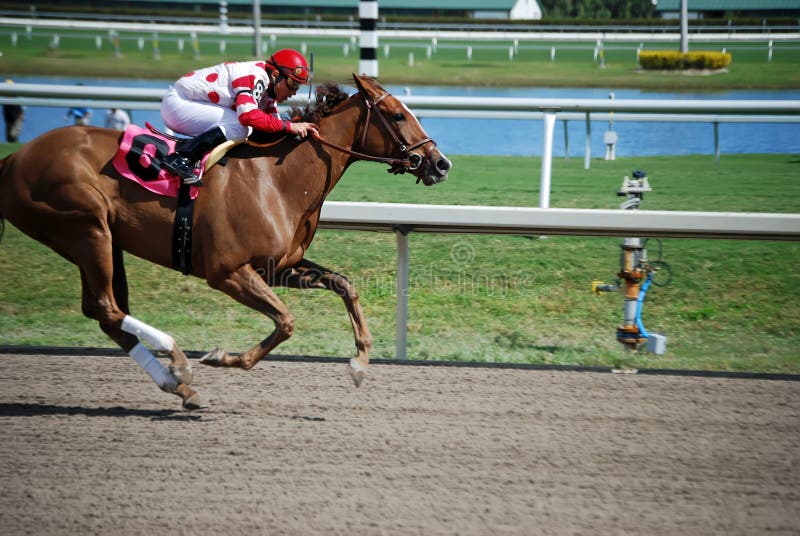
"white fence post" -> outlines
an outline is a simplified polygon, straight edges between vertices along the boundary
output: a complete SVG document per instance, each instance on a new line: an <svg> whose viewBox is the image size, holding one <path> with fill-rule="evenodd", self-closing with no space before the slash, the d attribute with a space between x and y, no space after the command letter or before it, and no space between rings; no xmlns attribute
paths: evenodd
<svg viewBox="0 0 800 536"><path fill-rule="evenodd" d="M409 274L409 258L408 235L409 229L403 226L397 226L394 228L397 239L397 303L395 359L407 359L407 334L408 312Z"/></svg>
<svg viewBox="0 0 800 536"><path fill-rule="evenodd" d="M590 113L587 112L585 115L585 123L586 135L585 146L584 165L584 169L586 170L590 169L591 153L591 124Z"/></svg>
<svg viewBox="0 0 800 536"><path fill-rule="evenodd" d="M371 0L359 0L359 7L360 31L360 51L359 72L376 78L379 74L379 69L377 55L378 42L377 23L379 7L377 1Z"/></svg>
<svg viewBox="0 0 800 536"><path fill-rule="evenodd" d="M546 111L543 119L544 133L542 153L541 173L540 184L540 199L539 208L548 208L550 200L550 190L552 166L552 154L554 127L556 117L556 113L552 111Z"/></svg>

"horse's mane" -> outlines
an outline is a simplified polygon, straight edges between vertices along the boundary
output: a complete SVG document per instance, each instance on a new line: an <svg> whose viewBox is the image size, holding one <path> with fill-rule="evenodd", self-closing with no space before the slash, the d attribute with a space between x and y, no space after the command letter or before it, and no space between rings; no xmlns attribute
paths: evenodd
<svg viewBox="0 0 800 536"><path fill-rule="evenodd" d="M294 105L289 108L288 115L291 122L308 122L317 123L320 119L329 115L335 107L349 98L349 94L335 82L326 82L317 86L315 101L304 106ZM273 143L284 138L285 133L266 133L255 129L247 140L257 145Z"/></svg>
<svg viewBox="0 0 800 536"><path fill-rule="evenodd" d="M340 85L334 82L326 82L317 86L315 102L306 105L302 107L295 105L289 109L289 115L292 121L297 121L317 123L322 118L330 114L337 105L349 98L348 92L342 89Z"/></svg>

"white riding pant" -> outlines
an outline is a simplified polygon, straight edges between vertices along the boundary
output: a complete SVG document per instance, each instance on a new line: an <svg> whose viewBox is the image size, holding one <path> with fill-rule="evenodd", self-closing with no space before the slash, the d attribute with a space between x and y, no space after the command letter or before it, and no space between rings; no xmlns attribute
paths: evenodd
<svg viewBox="0 0 800 536"><path fill-rule="evenodd" d="M251 133L252 128L241 124L235 111L209 102L191 100L184 98L178 90L171 86L163 98L160 110L162 119L167 127L175 132L194 137L218 126L223 132L228 140L245 138Z"/></svg>

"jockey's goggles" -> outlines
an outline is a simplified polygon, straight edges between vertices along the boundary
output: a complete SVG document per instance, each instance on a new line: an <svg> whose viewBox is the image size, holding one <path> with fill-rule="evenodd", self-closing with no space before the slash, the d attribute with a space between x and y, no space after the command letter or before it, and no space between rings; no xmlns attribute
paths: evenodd
<svg viewBox="0 0 800 536"><path fill-rule="evenodd" d="M287 86L290 90L296 90L300 87L301 83L298 82L292 78L288 76L284 76Z"/></svg>
<svg viewBox="0 0 800 536"><path fill-rule="evenodd" d="M293 70L284 66L277 66L277 70L281 77L285 78L289 89L295 91L302 85L308 83L309 71L306 67L299 66L294 68Z"/></svg>

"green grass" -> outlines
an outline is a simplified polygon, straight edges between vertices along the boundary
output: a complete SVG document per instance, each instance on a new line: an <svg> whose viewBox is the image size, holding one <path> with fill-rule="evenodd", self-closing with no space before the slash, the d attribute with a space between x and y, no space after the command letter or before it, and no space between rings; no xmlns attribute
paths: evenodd
<svg viewBox="0 0 800 536"><path fill-rule="evenodd" d="M675 239L663 240L663 259L672 267L672 283L649 291L644 313L645 327L669 336L666 355L624 354L613 335L621 320L622 298L617 294L593 295L590 290L594 278L612 282L618 269L619 238L410 235L411 281L409 324L409 354L411 358L760 371L800 372L800 272L800 247L795 243ZM724 155L719 166L708 156L625 158L612 161L593 160L591 171L584 170L582 159L554 161L551 203L554 207L615 208L621 200L614 195L624 175L635 169L646 169L655 191L644 198L643 209L670 210L800 212L800 155ZM78 270L49 250L8 225L0 252L0 344L112 346L94 322L81 317ZM126 256L134 315L173 335L185 349L208 350L218 345L233 351L244 351L272 331L272 322L208 288L204 283ZM540 159L519 157L451 156L455 166L448 182L429 188L414 184L412 177L387 175L381 165L362 163L351 168L330 199L425 203L536 206ZM394 356L396 242L392 234L320 231L307 257L348 275L356 284L375 340L374 358ZM279 293L297 316L295 336L278 349L279 354L352 355L353 336L341 301L331 293L279 289ZM650 259L658 257L657 241L649 241Z"/></svg>
<svg viewBox="0 0 800 536"><path fill-rule="evenodd" d="M636 50L640 43L606 44L604 68L593 59L593 43L563 42L521 42L513 61L509 61L510 41L478 43L442 41L429 60L425 55L429 40L381 40L379 55L381 81L388 84L411 84L579 87L632 87L656 89L714 90L740 88L800 88L800 54L793 43L775 42L772 62L767 63L767 45L763 43L703 43L702 49L720 50L724 47L734 55L728 72L705 76L638 71ZM58 75L91 77L150 78L173 79L192 69L228 60L249 59L252 53L252 40L244 37L228 38L224 55L220 50L218 36L200 37L198 58L188 34L162 34L158 36L159 59L154 59L152 33L120 33L120 47L123 57L116 59L107 34L78 31L59 31L60 43L56 50L48 47L55 30L34 30L29 40L23 30L0 26L0 71L7 74ZM348 56L343 57L343 47L351 42L342 38L299 38L279 37L268 50L286 47L300 48L304 42L315 54L316 79L345 82L358 67L358 47L352 47ZM643 42L645 49L673 49L674 43ZM467 60L466 49L469 44L473 46L473 59ZM102 48L98 51L95 44L96 35L103 37ZM11 45L11 31L18 34L17 47ZM550 47L556 47L555 62L550 61ZM177 39L184 39L184 50L179 52ZM414 53L414 67L409 67L409 53ZM391 47L389 57L384 56L384 45ZM142 51L138 46L138 38L145 39ZM263 38L270 40L268 31Z"/></svg>
<svg viewBox="0 0 800 536"><path fill-rule="evenodd" d="M669 335L667 355L624 354L613 335L621 316L621 296L590 293L592 279L613 281L618 268L619 238L412 235L409 354L413 358L641 366L725 370L800 371L800 309L798 302L800 248L794 243L693 240L663 240L663 258L673 269L671 285L650 290L644 313L646 327ZM800 54L791 44L775 43L773 63L766 63L766 45L709 43L702 48L717 50L727 46L734 56L729 72L705 76L638 72L635 51L638 44L606 46L604 69L593 60L591 45L574 43L522 43L513 61L508 60L509 41L475 45L472 60L466 60L465 43L442 43L429 60L422 41L383 40L380 55L380 81L389 84L603 87L700 90L800 88ZM719 166L708 156L625 158L610 162L596 160L587 172L581 159L553 162L552 207L613 208L620 202L614 194L624 175L637 168L646 169L656 191L646 196L643 209L670 210L800 212L800 158L796 155L724 155ZM61 32L59 50L48 50L53 30L36 30L29 41L20 30L17 48L10 46L10 28L0 28L0 73L14 74L173 79L196 67L251 57L250 39L228 39L226 53L220 54L218 39L201 37L199 57L195 57L188 35L159 35L160 59L153 59L151 34L121 33L122 59L115 58L104 33L102 50L95 50L95 33ZM112 343L80 312L79 279L76 268L7 224L0 255L0 344L108 346ZM187 349L208 350L217 345L242 352L268 335L272 323L198 281L127 256L133 314L171 334ZM408 177L387 175L379 165L361 164L354 166L330 197L335 200L528 206L538 204L539 158L451 156L455 166L447 183L426 189ZM390 234L320 231L307 257L349 275L357 286L375 339L375 357L394 356L396 244ZM341 301L330 293L278 290L297 316L295 336L278 349L281 354L352 355L353 339ZM357 48L344 58L341 49L348 39L304 39L315 55L316 80L347 81L359 62ZM302 47L301 39L280 38L269 48ZM675 44L645 43L645 49L674 48ZM178 53L177 38L185 39L185 51ZM654 259L659 247L651 240L650 257ZM550 62L550 46L556 46L556 62ZM146 38L144 50L138 51L138 37ZM415 67L408 67L408 53L414 53ZM0 152L5 155L17 146L5 145ZM387 59L382 50L387 43L392 49Z"/></svg>

